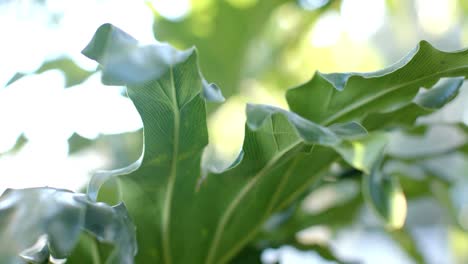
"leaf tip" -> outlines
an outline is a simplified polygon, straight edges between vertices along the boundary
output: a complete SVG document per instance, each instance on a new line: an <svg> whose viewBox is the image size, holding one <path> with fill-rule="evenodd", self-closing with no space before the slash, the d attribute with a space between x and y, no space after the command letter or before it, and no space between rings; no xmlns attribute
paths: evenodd
<svg viewBox="0 0 468 264"><path fill-rule="evenodd" d="M104 56L108 52L109 44L110 42L114 42L118 48L126 47L130 45L135 45L138 43L137 40L119 28L110 23L106 23L98 27L91 40L87 45L81 52L84 55L89 58L98 62L101 62Z"/></svg>

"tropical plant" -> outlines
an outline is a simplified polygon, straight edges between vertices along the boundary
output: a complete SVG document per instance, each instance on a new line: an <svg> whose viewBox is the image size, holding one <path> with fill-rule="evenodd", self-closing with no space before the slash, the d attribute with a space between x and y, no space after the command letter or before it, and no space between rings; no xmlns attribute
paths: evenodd
<svg viewBox="0 0 468 264"><path fill-rule="evenodd" d="M257 263L260 249L289 243L297 245L294 235L302 229L321 220L303 214L298 206L308 192L329 181L342 181L349 178L361 181L365 199L386 224L387 228L396 230L403 227L406 214L406 199L397 176L403 172L388 169L390 162L407 162L407 166L416 166L413 161L388 155L385 149L390 131L416 130L415 120L444 106L456 96L468 72L468 51L447 52L439 51L424 41L400 61L388 68L370 73L318 73L309 81L286 92L289 110L267 105L247 104L244 142L238 157L227 167L206 153L209 137L207 125L207 104L224 101L220 88L205 80L199 68L196 48L178 50L168 44L140 45L137 40L109 23L100 27L82 54L100 63L103 84L127 86L127 95L133 102L141 117L144 127L144 148L140 160L122 169L97 172L90 181L86 195L49 188L40 188L6 191L0 199L0 258L2 263L45 262L69 257L69 262L120 263L225 263L231 261L242 263ZM97 201L101 186L107 182L117 180L121 204L113 206ZM311 247L326 257L338 261L327 248ZM337 224L349 215L339 215L339 207L329 220ZM394 231L395 236L406 237L404 232ZM103 244L110 244L112 248L103 248Z"/></svg>

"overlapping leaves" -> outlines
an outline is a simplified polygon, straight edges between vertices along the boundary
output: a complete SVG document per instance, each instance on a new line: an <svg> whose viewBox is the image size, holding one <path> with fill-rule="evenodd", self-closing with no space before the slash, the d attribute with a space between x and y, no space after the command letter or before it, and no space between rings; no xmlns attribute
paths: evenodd
<svg viewBox="0 0 468 264"><path fill-rule="evenodd" d="M77 194L69 191L44 187L46 188L36 188L16 190L7 190L0 198L0 239L1 243L0 252L0 263L7 263L47 263L50 257L62 259L70 255L78 241L80 234L85 231L89 233L99 241L114 244L114 249L108 258L106 263L132 263L137 250L134 227L123 204L112 206L101 203L90 202L84 194Z"/></svg>
<svg viewBox="0 0 468 264"><path fill-rule="evenodd" d="M456 94L463 78L468 74L468 58L466 51L451 53L441 52L424 42L400 62L385 70L364 74L316 74L311 81L288 92L287 97L291 112L270 106L250 104L247 108L247 120L244 143L238 161L223 172L203 172L201 164L202 153L208 142L205 105L207 100L221 100L220 92L215 85L208 85L199 72L196 50L178 51L166 44L140 46L137 41L111 25L107 24L102 26L83 53L101 63L104 81L111 84L125 84L129 95L140 114L144 125L144 149L141 159L127 168L96 174L89 187L89 197L95 198L100 187L109 177L119 177L123 190L123 198L139 230L138 239L140 250L136 260L166 263L225 263L251 240L271 214L289 204L312 184L319 182L322 175L335 160L343 159L356 168L370 174L385 147L385 136L382 129L410 124L418 116L429 112L426 108L439 108ZM414 99L421 87L431 88L442 77L451 77L434 92L421 99ZM404 108L409 118L396 118ZM368 131L356 122L369 123ZM375 184L374 188L388 188L385 184ZM387 206L378 212L386 217Z"/></svg>

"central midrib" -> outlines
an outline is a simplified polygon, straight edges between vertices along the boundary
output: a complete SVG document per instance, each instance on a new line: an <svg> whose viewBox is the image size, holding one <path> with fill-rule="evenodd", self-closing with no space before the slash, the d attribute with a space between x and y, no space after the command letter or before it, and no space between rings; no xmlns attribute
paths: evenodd
<svg viewBox="0 0 468 264"><path fill-rule="evenodd" d="M177 159L179 146L180 122L180 111L178 105L176 94L176 90L175 85L172 65L169 70L170 74L170 80L172 105L174 117L174 121L173 138L174 142L173 147L173 152L170 172L167 185L167 190L165 194L163 209L161 231L162 235L162 239L163 255L164 263L168 264L172 264L170 245L170 224L171 208L173 191L176 178L177 174Z"/></svg>
<svg viewBox="0 0 468 264"><path fill-rule="evenodd" d="M442 71L435 72L429 76L421 77L410 81L403 84L397 85L389 89L387 89L375 94L374 96L370 96L356 102L345 107L322 122L322 125L328 125L337 120L341 117L354 110L355 110L372 101L382 97L389 93L418 82L433 78L440 78L439 76L445 73L453 72L459 70L466 68L466 66L461 66L463 67L458 67Z"/></svg>
<svg viewBox="0 0 468 264"><path fill-rule="evenodd" d="M266 172L272 168L274 164L270 161L276 161L287 152L281 151L270 160L260 172L251 178L247 184L240 190L238 194L230 204L224 214L222 215L215 231L213 241L209 250L206 262L208 264L214 263L219 242L225 226L234 210L243 198L255 184L260 176L267 174ZM426 79L436 78L441 74L459 70L468 67L458 67L447 70L436 72L429 76L418 78L406 83L394 86L373 96L365 98L343 109L322 122L321 125L326 126L332 123L349 112L361 107L370 102L387 94L408 86L414 83L422 81ZM291 150L304 142L299 140L292 143L287 149Z"/></svg>

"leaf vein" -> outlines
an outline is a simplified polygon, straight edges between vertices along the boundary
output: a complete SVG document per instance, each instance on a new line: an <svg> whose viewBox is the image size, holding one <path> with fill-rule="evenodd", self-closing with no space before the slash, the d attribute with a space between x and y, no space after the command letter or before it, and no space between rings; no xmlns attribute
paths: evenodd
<svg viewBox="0 0 468 264"><path fill-rule="evenodd" d="M172 200L173 192L177 174L177 161L179 144L180 124L180 111L178 107L174 76L173 69L171 65L170 70L170 78L172 97L172 101L174 117L174 129L173 131L174 135L173 150L173 154L171 164L170 174L168 180L167 189L165 195L163 211L162 218L162 224L161 228L162 238L163 256L164 262L168 264L172 263L170 245L170 223Z"/></svg>

